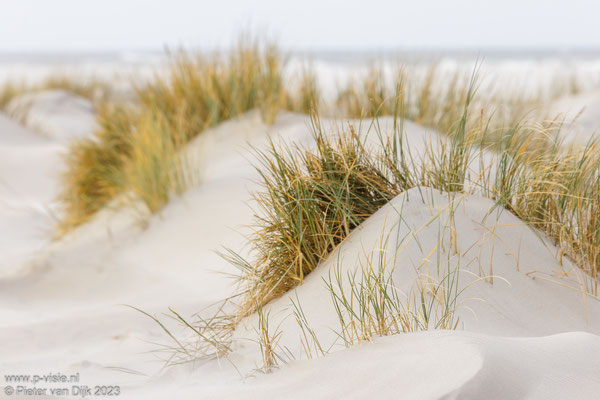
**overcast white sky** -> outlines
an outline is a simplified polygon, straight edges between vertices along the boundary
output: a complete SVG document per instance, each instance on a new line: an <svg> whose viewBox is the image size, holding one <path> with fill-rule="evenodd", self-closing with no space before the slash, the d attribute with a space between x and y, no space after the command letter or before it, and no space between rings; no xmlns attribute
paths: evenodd
<svg viewBox="0 0 600 400"><path fill-rule="evenodd" d="M548 47L557 48L600 47L600 0L577 0L563 1L541 0L403 0L393 1L371 0L356 1L310 0L297 1L271 0L215 0L209 1L173 0L0 0L0 52L59 51L94 51L140 49L160 49L167 45L209 48L229 44L242 30L266 31L276 38L283 47L291 49L348 49L433 48Z"/></svg>

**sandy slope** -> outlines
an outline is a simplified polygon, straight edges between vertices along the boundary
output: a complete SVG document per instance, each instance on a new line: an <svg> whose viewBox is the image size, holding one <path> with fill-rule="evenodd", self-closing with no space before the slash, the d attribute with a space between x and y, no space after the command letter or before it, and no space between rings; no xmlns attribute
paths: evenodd
<svg viewBox="0 0 600 400"><path fill-rule="evenodd" d="M291 300L300 303L322 346L328 348L337 341L333 330L339 331L337 317L324 284L332 270L340 268L344 275L363 266L366 255L386 249L386 263L401 291L409 293L419 271L438 277L460 265L462 287L472 284L461 296L459 331L403 335L377 340L375 344L333 354L324 361L296 362L271 376L257 379L235 393L245 393L246 398L261 398L269 393L277 393L276 398L367 398L480 398L484 392L487 399L537 398L594 398L600 387L600 379L595 371L600 363L592 354L600 347L599 336L569 331L600 332L600 304L580 295L574 282L555 280L572 288L530 278L526 272L537 271L537 276L571 269L570 265L561 266L556 262L554 248L508 213L492 211L493 202L471 196L450 198L435 191L413 189L399 196L364 223L297 289L267 306L271 328L279 326L282 333L281 344L299 359L304 357L298 326L291 314ZM246 338L256 338L256 316L244 320L236 335L236 353L231 359L244 376L260 365L258 346ZM423 260L439 243L439 228L448 225L449 202L454 202L454 221L458 233L458 253L454 253L447 239L439 246L442 260L439 271L435 256L421 266ZM495 277L493 285L477 278L490 272L478 270L491 266ZM202 391L213 380L207 379L194 390ZM215 398L229 398L217 386ZM387 246L381 243L382 238L389 240ZM338 339L334 349L342 348ZM408 232L418 232L414 237Z"/></svg>
<svg viewBox="0 0 600 400"><path fill-rule="evenodd" d="M405 293L409 293L417 277L424 274L439 281L449 272L460 269L461 287L468 287L460 297L462 305L458 309L462 328L484 333L517 336L539 336L574 330L600 331L600 305L579 293L577 269L566 260L560 266L557 249L513 215L496 208L491 200L465 195L455 196L425 188L414 188L400 195L366 221L332 253L322 267L310 275L302 286L270 304L267 310L272 310L274 327L278 325L276 315L285 314L291 299L299 301L309 319L317 326L326 325L334 329L337 319L333 307L324 307L324 300L330 296L323 284L335 268L340 268L344 275L367 266L367 257L373 255L385 257L381 263L394 277L395 284ZM556 280L567 287L527 277L534 270L536 276L547 278L556 272L571 272L573 282ZM283 338L298 336L296 323L290 319L282 323ZM450 242L449 226L453 223L457 232L457 246ZM322 343L329 348L328 340L334 340L335 336L331 335ZM490 276L494 277L492 282L480 279ZM253 324L255 318L250 318L246 323ZM452 209L453 222L449 221ZM290 347L295 338L290 340Z"/></svg>
<svg viewBox="0 0 600 400"><path fill-rule="evenodd" d="M570 331L599 332L598 304L573 289L525 275L532 269L547 273L571 267L557 264L555 250L508 213L489 212L492 202L475 197L453 198L434 192L413 190L401 195L354 232L335 253L294 292L323 342L333 342L336 319L322 280L342 257L344 271L356 268L365 255L378 247L383 230L390 231L396 244L405 243L398 262L389 261L397 284L408 292L417 274L415 269L439 240L439 229L448 221L448 202L455 202L462 268L478 275L488 275L491 261L495 283L476 282L461 296L466 301L458 311L462 323L458 332L430 332L387 337L345 351L340 345L325 359L302 361L297 325L289 317L289 295L269 304L274 323L283 318L284 342L299 360L265 377L254 369L261 364L254 332L255 317L246 319L236 333L235 350L227 360L204 362L160 371L159 355L142 353L157 347L146 342L168 342L158 325L120 304L138 306L151 313L161 313L171 306L185 315L202 310L233 292L233 282L226 274L234 271L212 251L224 246L240 249L244 241L240 234L252 220L249 199L256 175L248 160L248 142L259 148L265 145L267 132L287 139L311 143L306 117L283 113L274 126L266 127L255 112L206 132L189 147L190 156L202 160L203 182L169 204L162 213L140 223L141 217L130 210L107 211L59 243L49 243L50 233L32 224L41 220L33 213L20 218L19 209L1 206L2 253L0 283L0 370L2 374L61 372L65 374L80 372L83 385L120 384L124 398L367 398L480 398L483 392L488 399L527 398L565 398L565 394L576 394L575 398L594 398L600 387L597 375L598 336ZM0 194L1 203L22 204L28 201L40 210L50 206L58 189L56 176L64 143L38 136L2 119L0 173L6 188ZM412 124L407 124L408 141L417 152L424 138L436 135ZM422 227L418 239L401 242L410 228ZM463 284L477 280L477 276L463 273ZM458 257L453 254L445 268L456 265ZM147 375L129 374L108 367L131 370ZM12 249L20 249L17 255L8 257ZM576 288L575 282L562 282Z"/></svg>
<svg viewBox="0 0 600 400"><path fill-rule="evenodd" d="M344 274L359 268L368 253L387 248L386 263L400 289L408 294L424 257L439 243L439 229L448 223L448 203L454 202L454 221L458 233L462 287L474 282L461 296L462 301L458 311L461 321L459 330L409 334L377 339L373 344L364 344L346 351L340 343L333 346L334 352L324 359L292 362L266 377L255 371L261 364L256 332L256 315L243 321L236 334L234 353L215 370L215 362L197 365L179 394L183 399L197 395L203 398L323 398L480 399L484 393L486 399L536 399L595 398L600 386L597 370L600 362L593 354L600 348L600 338L596 335L575 331L600 332L600 304L579 294L575 282L555 280L560 284L529 278L526 273L536 269L538 277L557 271L570 271L571 265L558 265L553 247L508 213L492 211L493 202L471 196L450 198L435 191L413 189L399 196L364 223L297 289L267 306L271 328L279 326L282 335L280 343L298 359L306 359L299 340L300 331L291 313L291 299L301 304L323 347L327 348L337 340L333 330L339 330L336 315L324 283L330 272L339 266ZM457 266L459 255L445 256L451 249L447 240L443 243L441 272ZM153 385L143 389L137 398L171 392L171 386ZM477 279L481 275L488 275L488 271L479 271L480 266L490 266L490 259L495 278L493 284ZM437 264L434 257L420 268L436 277ZM230 376L249 376L244 384ZM382 238L389 239L386 247L381 244Z"/></svg>
<svg viewBox="0 0 600 400"><path fill-rule="evenodd" d="M6 107L6 113L29 129L49 137L57 141L68 141L74 139L88 137L97 126L94 105L87 99L73 94L67 91L57 89L23 94L11 100Z"/></svg>
<svg viewBox="0 0 600 400"><path fill-rule="evenodd" d="M464 332L435 331L380 338L371 343L331 354L324 359L295 362L272 374L227 388L220 387L212 388L208 385L186 388L181 393L186 398L202 392L199 398L240 399L282 398L289 399L331 399L336 398L359 399L513 399L595 399L600 383L596 372L600 362L589 354L600 349L600 341L597 336L584 333L568 333L540 338L507 338Z"/></svg>
<svg viewBox="0 0 600 400"><path fill-rule="evenodd" d="M0 226L0 247L0 263L3 267L0 272L0 276L6 274L11 265L23 262L32 249L40 248L43 243L47 243L51 233L51 201L57 194L57 177L60 171L60 152L64 150L63 146L22 128L4 116L0 114L0 215L2 219Z"/></svg>

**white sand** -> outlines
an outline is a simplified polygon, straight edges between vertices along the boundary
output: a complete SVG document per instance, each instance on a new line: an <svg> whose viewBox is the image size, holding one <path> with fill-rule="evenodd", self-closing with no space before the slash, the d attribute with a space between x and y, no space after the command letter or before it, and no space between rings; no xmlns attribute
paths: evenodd
<svg viewBox="0 0 600 400"><path fill-rule="evenodd" d="M0 114L0 213L2 220L0 227L1 246L0 255L0 276L5 275L14 265L24 262L33 250L38 249L49 240L51 233L52 200L57 196L58 184L57 179L61 166L60 153L65 150L62 145L24 129L4 116Z"/></svg>
<svg viewBox="0 0 600 400"><path fill-rule="evenodd" d="M28 128L58 141L67 141L89 137L97 127L95 110L93 104L87 99L70 93L64 90L48 90L39 92L26 93L11 100L6 107L6 113L13 119L18 121Z"/></svg>
<svg viewBox="0 0 600 400"><path fill-rule="evenodd" d="M146 230L132 211L105 212L61 242L50 243L52 225L48 210L54 210L63 143L28 131L0 118L0 177L2 181L0 224L0 374L80 373L82 385L121 385L122 399L172 398L310 398L503 399L596 398L600 388L598 352L599 303L579 293L576 282L533 280L526 272L550 273L572 268L567 262L561 267L555 258L556 250L509 214L493 212L483 221L493 203L476 197L454 198L462 268L485 276L493 266L494 283L476 282L461 296L459 331L435 331L381 338L348 350L339 345L324 359L305 360L298 341L298 328L292 318L284 319L282 343L299 359L267 376L253 371L261 362L254 332L255 316L244 320L235 335L234 351L227 359L180 366L162 371L156 353L144 353L169 340L151 320L120 304L128 304L158 315L170 306L186 317L233 293L232 267L213 252L223 246L242 249L244 226L252 222L249 191L255 189L256 173L249 164L246 141L260 148L266 144L266 132L310 144L307 117L283 113L274 126L266 127L255 112L206 132L190 146L190 153L203 161L204 180L147 222ZM399 196L360 227L298 289L268 305L274 326L289 314L289 296L298 296L310 323L324 344L333 342L337 322L322 280L335 265L340 254L344 271L354 270L365 255L378 247L382 232L391 231L394 238L404 238L409 227L420 227L439 214L407 244L397 262L390 261L396 284L407 293L415 278L415 268L438 242L438 229L447 219L448 196L426 190L424 200L416 188ZM409 122L406 127L409 141L417 153L423 138L436 135ZM460 276L463 285L477 279L466 272ZM121 372L111 367L139 372L147 376Z"/></svg>

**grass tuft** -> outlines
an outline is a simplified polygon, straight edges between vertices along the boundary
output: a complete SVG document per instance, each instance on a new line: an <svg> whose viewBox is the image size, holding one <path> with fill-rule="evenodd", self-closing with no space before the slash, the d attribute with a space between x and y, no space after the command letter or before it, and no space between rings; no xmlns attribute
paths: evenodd
<svg viewBox="0 0 600 400"><path fill-rule="evenodd" d="M313 130L316 146L314 150L294 145L277 146L273 141L267 151L257 151L259 162L256 168L261 176L263 191L255 195L260 212L257 216L257 229L251 240L256 257L252 263L230 252L226 257L242 271L247 293L241 314L246 315L297 285L354 229L368 217L407 187L405 180L393 174L389 165L370 157L359 134L351 127L348 135L340 135L330 138L321 130L317 116L313 120Z"/></svg>
<svg viewBox="0 0 600 400"><path fill-rule="evenodd" d="M158 212L168 201L171 196L182 192L190 183L186 176L186 165L177 155L187 142L211 126L255 108L259 108L266 122L273 122L278 110L285 106L287 99L282 83L281 59L276 48L272 46L262 46L252 41L242 41L229 56L194 57L182 52L173 55L168 77L157 77L151 84L137 90L138 102L129 107L108 105L101 108L99 115L100 128L94 138L74 144L67 159L68 170L64 178L64 188L61 198L65 206L65 215L60 232L65 233L87 220L121 193L134 193L146 206L150 212Z"/></svg>

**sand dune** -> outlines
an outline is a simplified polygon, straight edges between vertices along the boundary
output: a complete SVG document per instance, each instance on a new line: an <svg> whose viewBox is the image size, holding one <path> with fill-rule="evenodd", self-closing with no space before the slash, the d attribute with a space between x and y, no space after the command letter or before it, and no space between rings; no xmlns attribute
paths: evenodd
<svg viewBox="0 0 600 400"><path fill-rule="evenodd" d="M207 383L197 387L187 387L181 391L183 396L202 393L202 398L218 399L258 399L266 397L292 399L323 399L338 398L359 399L370 398L393 399L481 399L484 392L487 399L539 399L594 398L600 384L595 371L600 364L588 354L599 349L600 343L597 336L584 333L568 333L546 337L526 338L496 337L461 331L437 331L378 338L374 342L329 355L324 359L295 362L276 372L227 389Z"/></svg>
<svg viewBox="0 0 600 400"><path fill-rule="evenodd" d="M26 127L58 141L66 141L90 137L97 126L94 107L89 100L64 90L47 90L42 92L25 93L11 100L6 108L6 112L14 119L20 122Z"/></svg>
<svg viewBox="0 0 600 400"><path fill-rule="evenodd" d="M202 183L168 205L160 215L149 217L129 209L106 210L59 242L52 242L52 215L58 190L64 139L28 131L0 117L1 240L0 311L0 368L7 373L81 372L82 384L121 384L122 398L339 398L474 399L507 399L594 398L600 389L599 360L600 304L579 291L577 270L565 260L561 266L554 247L511 214L493 208L493 202L474 196L454 196L418 187L400 195L359 227L300 287L268 305L274 327L281 322L282 342L298 360L264 376L256 370L261 361L255 333L256 315L243 320L235 333L234 350L227 359L204 361L163 370L152 345L167 339L154 322L121 304L133 305L156 315L172 307L184 315L191 315L234 293L234 282L227 274L236 272L213 251L225 246L241 250L246 225L252 222L250 191L256 188L256 172L249 162L248 143L262 149L269 136L311 144L308 117L284 112L273 126L263 125L256 111L207 131L188 146L189 155L202 161ZM423 270L436 280L449 270L460 270L461 288L458 331L432 331L385 337L346 350L339 342L327 357L306 361L298 338L299 328L290 316L290 299L299 301L321 341L328 346L335 342L337 318L323 280L338 268L345 274L357 269L369 254L382 250L382 238L388 238L386 265L400 289L408 295ZM426 138L438 138L436 133L407 122L407 137L417 154ZM450 208L458 235L457 248L453 251L443 227L448 225ZM570 273L571 280L558 280L557 271ZM429 253L440 256L423 263ZM390 120L381 120L383 128L390 127ZM493 283L480 278L494 275Z"/></svg>

